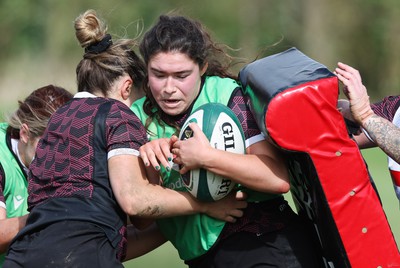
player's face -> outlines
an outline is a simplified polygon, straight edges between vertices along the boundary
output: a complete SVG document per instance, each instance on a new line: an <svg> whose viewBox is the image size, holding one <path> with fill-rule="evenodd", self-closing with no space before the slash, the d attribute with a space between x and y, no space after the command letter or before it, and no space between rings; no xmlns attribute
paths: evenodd
<svg viewBox="0 0 400 268"><path fill-rule="evenodd" d="M197 63L196 63L185 54L178 52L161 52L151 58L148 64L148 75L149 81L148 85L154 98L162 110L167 114L172 116L182 114L188 109L199 93L201 84L201 75L204 74L206 66L202 71Z"/></svg>

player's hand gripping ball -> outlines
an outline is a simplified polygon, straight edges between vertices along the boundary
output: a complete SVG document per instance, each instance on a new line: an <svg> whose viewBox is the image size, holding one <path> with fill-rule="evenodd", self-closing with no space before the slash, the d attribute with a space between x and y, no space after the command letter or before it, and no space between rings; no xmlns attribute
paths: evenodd
<svg viewBox="0 0 400 268"><path fill-rule="evenodd" d="M243 130L238 119L231 109L219 103L209 103L201 106L192 113L183 125L179 135L179 140L184 140L193 136L193 132L188 125L193 122L197 123L200 128L208 139L212 147L234 153L245 154L245 140ZM181 175L183 183L191 194L198 199L204 201L215 201L224 197L230 193L235 186L235 183L224 177L208 171L205 169L195 169Z"/></svg>

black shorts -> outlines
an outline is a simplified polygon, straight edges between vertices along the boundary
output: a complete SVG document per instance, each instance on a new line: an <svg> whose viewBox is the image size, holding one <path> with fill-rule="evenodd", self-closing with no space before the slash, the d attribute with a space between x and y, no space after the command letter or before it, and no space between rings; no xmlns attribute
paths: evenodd
<svg viewBox="0 0 400 268"><path fill-rule="evenodd" d="M209 250L206 254L195 260L186 262L190 268L243 268L258 267L291 268L315 268L324 267L319 249L315 246L315 242L309 232L302 225L298 216L296 221L282 229L267 233L259 236L255 234L247 232L242 232L236 233L220 241Z"/></svg>
<svg viewBox="0 0 400 268"><path fill-rule="evenodd" d="M117 251L110 243L103 231L97 226L93 224L73 221L64 221L50 226L40 231L23 237L13 242L9 249L4 263L3 268L28 267L30 268L57 267L63 268L68 267L80 268L95 267L107 268L124 267L116 257Z"/></svg>

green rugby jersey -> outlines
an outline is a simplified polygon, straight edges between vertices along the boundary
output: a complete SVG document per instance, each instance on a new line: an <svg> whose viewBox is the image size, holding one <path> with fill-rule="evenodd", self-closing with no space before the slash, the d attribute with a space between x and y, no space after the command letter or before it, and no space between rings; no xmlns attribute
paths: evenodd
<svg viewBox="0 0 400 268"><path fill-rule="evenodd" d="M12 151L11 146L11 138L6 132L8 124L4 123L0 123L0 161L1 169L4 173L1 174L0 179L1 188L5 203L7 218L17 217L22 216L28 213L27 207L28 189L27 191L28 184L26 175L19 160ZM0 254L0 268L4 260L4 254Z"/></svg>

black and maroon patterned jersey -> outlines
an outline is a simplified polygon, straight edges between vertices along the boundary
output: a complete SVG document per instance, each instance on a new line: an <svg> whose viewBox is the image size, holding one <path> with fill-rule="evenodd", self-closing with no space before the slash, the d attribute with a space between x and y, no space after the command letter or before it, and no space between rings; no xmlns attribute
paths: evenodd
<svg viewBox="0 0 400 268"><path fill-rule="evenodd" d="M106 152L111 154L114 149L126 148L138 151L139 147L146 142L146 131L139 120L128 107L121 102L102 98L76 98L66 106L62 107L52 116L47 129L37 147L36 155L30 167L31 171L29 177L29 209L49 198L60 197L78 196L84 198L92 198L96 180L94 165L96 161L95 149L93 145L94 133L98 124L95 120L95 116L104 103L110 103L109 111L105 120L105 126ZM106 160L101 165L107 166Z"/></svg>
<svg viewBox="0 0 400 268"><path fill-rule="evenodd" d="M261 135L261 132L253 115L249 108L249 102L248 98L244 96L242 90L238 87L233 93L229 102L228 107L235 113L238 118L240 122L245 135L245 140L248 140L256 136Z"/></svg>
<svg viewBox="0 0 400 268"><path fill-rule="evenodd" d="M371 106L374 112L378 115L388 120L398 127L400 126L400 120L399 116L400 112L400 96L388 96L381 101L377 103L372 104ZM388 157L388 166L392 179L393 184L397 198L400 200L400 163L399 163L390 157Z"/></svg>
<svg viewBox="0 0 400 268"><path fill-rule="evenodd" d="M375 103L371 105L372 108L375 113L376 114L390 121L391 123L393 120L393 118L397 110L399 109L400 105L400 95L398 96L388 96L379 102Z"/></svg>
<svg viewBox="0 0 400 268"><path fill-rule="evenodd" d="M42 228L49 224L65 220L74 220L91 222L101 227L114 246L119 247L122 258L125 246L126 222L126 216L118 204L113 194L108 175L108 158L116 154L133 154L139 156L138 148L147 141L145 129L134 113L124 103L111 99L94 97L78 98L74 99L56 111L51 118L43 137L39 142L34 161L30 164L29 185L28 189L29 193L28 205L32 216L35 220L28 229L35 228Z"/></svg>

